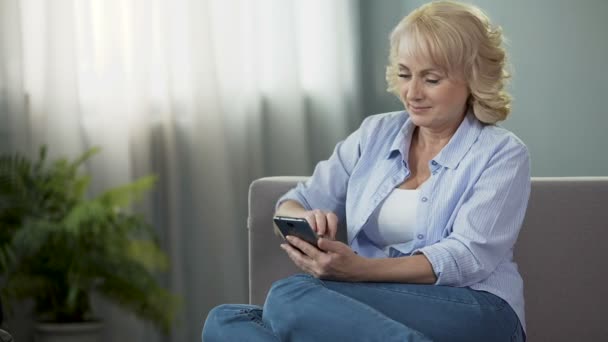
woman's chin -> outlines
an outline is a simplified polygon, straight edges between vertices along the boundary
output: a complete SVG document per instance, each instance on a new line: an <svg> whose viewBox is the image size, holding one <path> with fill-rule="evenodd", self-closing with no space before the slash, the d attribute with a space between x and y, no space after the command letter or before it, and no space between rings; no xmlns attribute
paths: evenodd
<svg viewBox="0 0 608 342"><path fill-rule="evenodd" d="M416 113L408 111L410 120L417 126L421 126L424 127L430 123L430 121L427 115L423 115Z"/></svg>

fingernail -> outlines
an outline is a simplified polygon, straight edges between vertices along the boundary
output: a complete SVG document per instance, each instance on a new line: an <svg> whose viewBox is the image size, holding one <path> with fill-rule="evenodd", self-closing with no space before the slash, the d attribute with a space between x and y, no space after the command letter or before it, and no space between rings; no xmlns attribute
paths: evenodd
<svg viewBox="0 0 608 342"><path fill-rule="evenodd" d="M286 238L288 241L292 241L293 237L292 239L292 236L286 236Z"/></svg>

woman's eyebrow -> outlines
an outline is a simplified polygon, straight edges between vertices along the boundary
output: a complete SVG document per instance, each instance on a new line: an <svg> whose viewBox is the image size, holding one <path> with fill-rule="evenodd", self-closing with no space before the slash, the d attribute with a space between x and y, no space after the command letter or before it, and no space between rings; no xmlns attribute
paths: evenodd
<svg viewBox="0 0 608 342"><path fill-rule="evenodd" d="M435 73L441 73L441 71L439 69L432 67L424 69L418 72L421 74L427 74L432 72ZM410 71L410 69L408 67L403 64L399 63L398 66L400 70L405 70Z"/></svg>

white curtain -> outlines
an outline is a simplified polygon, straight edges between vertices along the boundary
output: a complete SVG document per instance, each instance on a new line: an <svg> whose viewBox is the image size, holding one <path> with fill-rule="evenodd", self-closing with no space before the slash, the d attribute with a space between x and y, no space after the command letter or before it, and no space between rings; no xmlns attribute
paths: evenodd
<svg viewBox="0 0 608 342"><path fill-rule="evenodd" d="M168 287L184 297L184 309L168 341L197 341L208 310L219 303L247 302L247 240L246 221L248 184L261 176L310 174L315 162L329 155L335 143L353 130L363 116L358 107L357 2L349 0L40 0L0 0L0 130L3 152L19 150L34 155L40 144L48 144L51 157L76 155L95 145L103 148L87 167L94 177L93 194L109 186L121 184L150 173L159 175L159 182L146 207L173 265L165 280ZM143 341L164 340L151 327L103 301L97 311L105 319L104 341Z"/></svg>

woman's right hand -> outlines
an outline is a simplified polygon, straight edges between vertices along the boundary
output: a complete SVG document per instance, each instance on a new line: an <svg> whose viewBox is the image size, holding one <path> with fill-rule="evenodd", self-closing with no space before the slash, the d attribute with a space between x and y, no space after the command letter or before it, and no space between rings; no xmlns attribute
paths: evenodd
<svg viewBox="0 0 608 342"><path fill-rule="evenodd" d="M338 223L338 219L337 215L330 211L324 211L320 209L311 210L307 210L299 203L293 200L287 200L280 205L275 215L293 217L305 218L314 231L320 236L333 240L336 238Z"/></svg>
<svg viewBox="0 0 608 342"><path fill-rule="evenodd" d="M314 209L316 210L305 211L298 216L304 218L305 218L314 231L320 236L331 239L331 240L335 240L337 232L338 226L338 219L337 215L330 211L325 211L318 209Z"/></svg>

